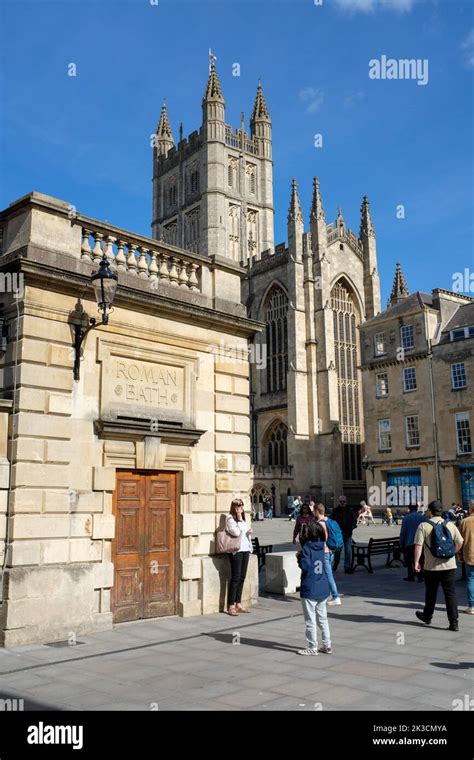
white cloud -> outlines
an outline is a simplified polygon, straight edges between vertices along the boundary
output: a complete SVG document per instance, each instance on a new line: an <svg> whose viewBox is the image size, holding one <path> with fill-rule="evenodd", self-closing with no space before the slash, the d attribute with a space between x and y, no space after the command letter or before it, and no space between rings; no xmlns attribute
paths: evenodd
<svg viewBox="0 0 474 760"><path fill-rule="evenodd" d="M363 101L365 97L365 93L362 91L358 91L354 93L345 97L344 102L344 107L348 109L355 107L358 104Z"/></svg>
<svg viewBox="0 0 474 760"><path fill-rule="evenodd" d="M340 9L351 12L360 12L369 13L374 12L377 10L392 10L400 12L410 12L417 0L334 0Z"/></svg>
<svg viewBox="0 0 474 760"><path fill-rule="evenodd" d="M462 42L461 47L465 52L465 58L466 62L469 67L474 67L474 27L468 35L464 41Z"/></svg>
<svg viewBox="0 0 474 760"><path fill-rule="evenodd" d="M324 100L324 94L321 90L312 88L313 87L308 87L300 90L299 95L300 100L307 104L306 109L306 113L314 113L318 111Z"/></svg>

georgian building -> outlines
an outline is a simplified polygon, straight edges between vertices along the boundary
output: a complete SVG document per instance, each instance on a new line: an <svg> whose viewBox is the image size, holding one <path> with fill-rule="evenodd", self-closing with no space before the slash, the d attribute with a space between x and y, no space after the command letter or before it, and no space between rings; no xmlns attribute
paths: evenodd
<svg viewBox="0 0 474 760"><path fill-rule="evenodd" d="M163 615L199 615L224 609L228 568L227 556L214 556L215 533L236 494L250 491L249 384L248 342L262 326L248 319L241 301L241 270L236 263L186 251L78 214L69 203L33 192L10 205L0 215L3 242L0 251L0 277L2 282L0 374L2 393L0 404L0 559L2 563L0 618L0 644L11 646L37 641L48 642L112 627L112 623ZM100 324L91 279L103 256L119 279L108 324ZM258 595L257 558L252 556L244 594L249 605ZM90 318L97 318L97 326L86 333L77 351L75 337L91 327ZM230 356L217 354L216 347L226 344Z"/></svg>
<svg viewBox="0 0 474 760"><path fill-rule="evenodd" d="M396 503L404 504L418 500L417 495L427 501L439 498L446 506L454 502L467 504L474 496L473 432L474 418L474 298L437 288L430 294L418 291L410 295L401 269L398 264L388 308L361 326L363 393L366 424L366 451L369 489L375 484L374 502L391 487Z"/></svg>
<svg viewBox="0 0 474 760"><path fill-rule="evenodd" d="M364 444L364 417L362 399L358 326L381 310L375 234L367 196L362 200L358 235L348 228L340 208L334 223L327 223L318 178L314 183L308 230L305 226L295 180L292 184L288 217L288 243L273 244L272 120L259 83L250 121L250 133L245 132L244 119L237 130L225 122L225 101L215 67L212 63L202 103L203 117L201 128L174 145L167 109L164 105L156 131L153 161L153 236L201 253L229 260L242 266L242 301L252 319L265 323L267 329L256 337L251 356L251 414L253 485L251 496L254 501L274 496L277 513L285 509L288 495L309 494L331 506L335 495L343 491L356 501L365 496L365 476L361 466ZM189 236L191 217L196 220L198 231Z"/></svg>

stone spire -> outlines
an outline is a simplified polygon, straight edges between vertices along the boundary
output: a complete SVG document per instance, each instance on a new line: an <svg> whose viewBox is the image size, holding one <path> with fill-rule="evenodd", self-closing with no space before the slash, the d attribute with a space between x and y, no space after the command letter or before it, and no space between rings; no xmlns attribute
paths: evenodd
<svg viewBox="0 0 474 760"><path fill-rule="evenodd" d="M171 147L174 145L174 141L169 120L166 104L166 102L163 102L160 118L156 129L155 144L158 155L166 155Z"/></svg>
<svg viewBox="0 0 474 760"><path fill-rule="evenodd" d="M162 137L170 139L174 142L171 130L166 104L165 100L163 103L159 121L157 126L156 133L158 137Z"/></svg>
<svg viewBox="0 0 474 760"><path fill-rule="evenodd" d="M409 295L408 287L399 262L397 262L395 275L391 293L389 301L389 306L394 306Z"/></svg>
<svg viewBox="0 0 474 760"><path fill-rule="evenodd" d="M209 76L206 89L203 98L203 104L207 101L217 101L223 104L225 103L217 73L216 66L213 60L210 65L210 69Z"/></svg>
<svg viewBox="0 0 474 760"><path fill-rule="evenodd" d="M303 216L298 192L296 179L295 181L294 177L292 181L290 203L288 215L288 221L295 220L293 221L303 222Z"/></svg>
<svg viewBox="0 0 474 760"><path fill-rule="evenodd" d="M321 197L320 191L319 178L315 177L313 180L313 193L311 209L310 214L310 218L318 221L322 221L326 224L326 219Z"/></svg>
<svg viewBox="0 0 474 760"><path fill-rule="evenodd" d="M342 208L338 207L338 211L337 215L336 224L337 227L345 227L345 223L343 215Z"/></svg>
<svg viewBox="0 0 474 760"><path fill-rule="evenodd" d="M258 85L256 97L252 114L250 122L251 126L257 121L262 121L271 122L271 120L268 109L263 92L263 90L260 81Z"/></svg>
<svg viewBox="0 0 474 760"><path fill-rule="evenodd" d="M361 207L361 218L359 236L360 241L365 237L375 237L375 233L372 221L371 216L368 197L364 196Z"/></svg>

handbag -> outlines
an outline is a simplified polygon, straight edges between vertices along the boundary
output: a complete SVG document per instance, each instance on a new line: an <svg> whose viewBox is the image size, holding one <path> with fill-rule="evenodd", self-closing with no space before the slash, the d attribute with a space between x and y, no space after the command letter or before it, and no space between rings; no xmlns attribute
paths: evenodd
<svg viewBox="0 0 474 760"><path fill-rule="evenodd" d="M236 552L240 550L241 542L242 538L242 534L236 537L232 536L224 529L216 532L216 552L219 554Z"/></svg>

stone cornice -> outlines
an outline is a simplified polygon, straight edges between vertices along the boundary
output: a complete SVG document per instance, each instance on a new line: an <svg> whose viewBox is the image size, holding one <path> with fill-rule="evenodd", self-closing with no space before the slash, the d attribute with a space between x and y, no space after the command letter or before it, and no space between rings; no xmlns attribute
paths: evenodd
<svg viewBox="0 0 474 760"><path fill-rule="evenodd" d="M136 418L126 418L128 419L108 420L96 420L94 423L95 432L100 439L125 440L129 441L132 440L141 441L148 437L159 438L163 443L190 446L195 445L206 431L198 429L174 426L166 422L158 422L156 432L151 429L151 420Z"/></svg>
<svg viewBox="0 0 474 760"><path fill-rule="evenodd" d="M371 371L385 368L391 366L409 366L412 362L426 359L429 355L428 351L424 351L416 354L411 354L405 357L402 361L395 358L394 359L376 360L378 361L373 360L369 363L364 363L357 366L362 371L368 370Z"/></svg>

